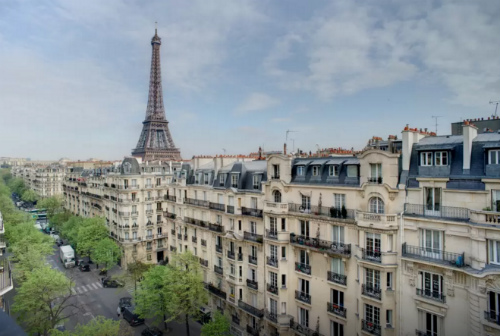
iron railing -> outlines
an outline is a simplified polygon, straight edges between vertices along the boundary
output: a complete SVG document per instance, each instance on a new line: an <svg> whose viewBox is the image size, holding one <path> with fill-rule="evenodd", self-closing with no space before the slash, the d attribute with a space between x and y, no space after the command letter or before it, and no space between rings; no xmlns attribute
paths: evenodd
<svg viewBox="0 0 500 336"><path fill-rule="evenodd" d="M245 231L244 232L244 239L247 240L259 243L263 243L263 235L261 235Z"/></svg>
<svg viewBox="0 0 500 336"><path fill-rule="evenodd" d="M407 257L418 259L450 265L457 267L462 267L466 266L465 261L465 253L454 253L425 247L413 246L403 243L402 248L402 256Z"/></svg>
<svg viewBox="0 0 500 336"><path fill-rule="evenodd" d="M196 236L192 236L192 241L193 243L197 243L197 237Z"/></svg>
<svg viewBox="0 0 500 336"><path fill-rule="evenodd" d="M257 217L262 218L263 216L263 210L261 209L252 208L242 207L241 210L242 215L249 216Z"/></svg>
<svg viewBox="0 0 500 336"><path fill-rule="evenodd" d="M273 285L269 283L267 285L267 291L274 294L278 295L278 287Z"/></svg>
<svg viewBox="0 0 500 336"><path fill-rule="evenodd" d="M296 262L295 265L295 270L302 273L309 275L311 275L311 265L307 264L303 264L303 263Z"/></svg>
<svg viewBox="0 0 500 336"><path fill-rule="evenodd" d="M239 261L243 261L243 253L238 253L237 256L237 260Z"/></svg>
<svg viewBox="0 0 500 336"><path fill-rule="evenodd" d="M202 259L204 258L199 258L199 261L202 266L207 267L208 267L208 260Z"/></svg>
<svg viewBox="0 0 500 336"><path fill-rule="evenodd" d="M277 314L278 316L277 312L271 312L267 310L266 309L265 314L266 319L270 320L272 322L277 323Z"/></svg>
<svg viewBox="0 0 500 336"><path fill-rule="evenodd" d="M222 275L223 273L223 267L222 267L215 265L214 266L214 271L219 274Z"/></svg>
<svg viewBox="0 0 500 336"><path fill-rule="evenodd" d="M221 245L215 245L216 252L221 253L222 253L223 249Z"/></svg>
<svg viewBox="0 0 500 336"><path fill-rule="evenodd" d="M248 287L253 289L258 290L258 282L254 280L250 279L248 279L246 280L247 284Z"/></svg>
<svg viewBox="0 0 500 336"><path fill-rule="evenodd" d="M164 200L174 202L176 202L176 196L168 195L164 195Z"/></svg>
<svg viewBox="0 0 500 336"><path fill-rule="evenodd" d="M446 297L442 292L434 291L426 289L421 289L417 288L416 291L416 295L419 296L437 301L444 303L446 303Z"/></svg>
<svg viewBox="0 0 500 336"><path fill-rule="evenodd" d="M295 299L296 299L305 303L310 304L311 304L311 295L307 293L306 293L296 290L295 293Z"/></svg>
<svg viewBox="0 0 500 336"><path fill-rule="evenodd" d="M310 205L308 206L304 206L301 204L288 203L288 208L291 213L292 212L307 214L317 216L321 216L333 218L344 219L355 219L355 210L351 209L345 209L343 212L342 208L338 209L333 207L321 206Z"/></svg>
<svg viewBox="0 0 500 336"><path fill-rule="evenodd" d="M239 300L238 303L238 307L255 316L259 318L262 318L264 315L264 309L259 309L249 304L248 304L241 300Z"/></svg>
<svg viewBox="0 0 500 336"><path fill-rule="evenodd" d="M381 289L378 287L371 285L367 284L363 284L362 287L362 294L376 299L381 300Z"/></svg>
<svg viewBox="0 0 500 336"><path fill-rule="evenodd" d="M327 311L334 314L345 318L346 316L346 308L340 305L333 303L327 302Z"/></svg>
<svg viewBox="0 0 500 336"><path fill-rule="evenodd" d="M235 315L230 316L232 317L231 320L232 318L232 322L238 325L240 324L240 320L239 316Z"/></svg>
<svg viewBox="0 0 500 336"><path fill-rule="evenodd" d="M224 232L223 226L221 225L216 224L212 223L209 224L209 229L212 231L222 233Z"/></svg>
<svg viewBox="0 0 500 336"><path fill-rule="evenodd" d="M295 235L294 233L290 233L290 243L298 245L306 246L314 251L336 255L344 257L351 257L351 244L347 244L339 242L333 242L316 238L309 237L301 235Z"/></svg>
<svg viewBox="0 0 500 336"><path fill-rule="evenodd" d="M268 229L266 229L266 238L276 240L278 239L278 232L276 231L272 231Z"/></svg>
<svg viewBox="0 0 500 336"><path fill-rule="evenodd" d="M278 267L278 259L276 257L268 256L267 257L267 264L274 267Z"/></svg>
<svg viewBox="0 0 500 336"><path fill-rule="evenodd" d="M295 322L292 318L290 321L290 328L304 336L323 336L323 334L321 334L309 328L309 327L302 324Z"/></svg>
<svg viewBox="0 0 500 336"><path fill-rule="evenodd" d="M331 271L327 271L327 277L328 281L329 281L343 285L346 285L347 283L347 276L342 274L336 273Z"/></svg>
<svg viewBox="0 0 500 336"><path fill-rule="evenodd" d="M379 336L381 335L381 327L380 325L370 321L367 321L363 319L362 322L362 330L363 330L371 334Z"/></svg>
<svg viewBox="0 0 500 336"><path fill-rule="evenodd" d="M470 213L469 209L460 207L453 207L437 205L433 205L433 208L426 205L421 204L417 204L405 203L404 214L409 215L427 217L433 217L450 219L464 221L468 221L470 218Z"/></svg>
<svg viewBox="0 0 500 336"><path fill-rule="evenodd" d="M494 323L498 325L500 325L500 315L496 313L498 312L492 311L484 311L484 318L488 321Z"/></svg>
<svg viewBox="0 0 500 336"><path fill-rule="evenodd" d="M252 264L257 265L257 257L255 256L249 255L248 258L248 262Z"/></svg>
<svg viewBox="0 0 500 336"><path fill-rule="evenodd" d="M219 297L224 299L225 300L227 296L226 292L225 292L219 288L216 287L211 284L207 284L206 287L207 290L213 294Z"/></svg>
<svg viewBox="0 0 500 336"><path fill-rule="evenodd" d="M234 206L230 205L228 205L226 206L227 210L227 213L234 214Z"/></svg>
<svg viewBox="0 0 500 336"><path fill-rule="evenodd" d="M184 198L184 203L186 204L198 206L203 207L209 207L209 202L205 200L201 200L190 198Z"/></svg>
<svg viewBox="0 0 500 336"><path fill-rule="evenodd" d="M227 251L227 257L233 260L235 260L235 252L233 251Z"/></svg>
<svg viewBox="0 0 500 336"><path fill-rule="evenodd" d="M246 327L246 331L248 335L255 336L259 336L259 332L258 329L254 328L253 326L247 325Z"/></svg>
<svg viewBox="0 0 500 336"><path fill-rule="evenodd" d="M205 247L207 246L207 241L205 239L201 239L201 245Z"/></svg>
<svg viewBox="0 0 500 336"><path fill-rule="evenodd" d="M361 249L362 255L362 259L365 260L374 262L381 263L382 259L381 258L382 255L380 251L362 248Z"/></svg>
<svg viewBox="0 0 500 336"><path fill-rule="evenodd" d="M214 210L223 211L224 213L225 209L225 205L224 204L209 202L209 208Z"/></svg>

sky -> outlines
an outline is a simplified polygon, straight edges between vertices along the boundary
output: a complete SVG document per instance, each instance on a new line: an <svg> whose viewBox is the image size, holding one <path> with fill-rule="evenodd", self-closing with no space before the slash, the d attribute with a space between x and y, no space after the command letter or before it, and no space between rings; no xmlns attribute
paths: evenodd
<svg viewBox="0 0 500 336"><path fill-rule="evenodd" d="M158 21L158 35L162 38L161 53L163 88L166 115L174 141L186 160L194 155L247 154L261 147L266 151L283 149L288 129L288 150L337 147L362 149L372 136L400 135L406 124L435 131L434 116L438 116L438 134L450 134L450 123L465 119L492 116L496 107L488 102L500 100L500 2L496 0L455 1L357 0L312 1L180 0L121 1L67 0L0 0L0 156L55 160L64 157L83 160L90 158L121 160L136 146L146 112L151 54L151 39Z"/></svg>

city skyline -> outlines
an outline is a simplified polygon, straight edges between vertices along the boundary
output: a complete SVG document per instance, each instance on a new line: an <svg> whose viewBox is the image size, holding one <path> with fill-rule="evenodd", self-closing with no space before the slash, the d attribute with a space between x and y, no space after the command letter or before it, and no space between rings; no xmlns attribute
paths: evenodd
<svg viewBox="0 0 500 336"><path fill-rule="evenodd" d="M298 1L283 4L242 2L196 2L192 7L178 1L157 2L144 6L117 1L74 3L58 1L27 2L4 5L0 18L0 46L9 52L0 55L3 66L0 72L0 106L3 120L0 124L1 156L28 157L35 159L85 159L89 157L118 160L130 154L136 143L146 109L150 58L150 42L156 20L162 41L162 76L166 115L171 131L184 159L205 154L248 154L263 146L265 150L282 150L286 129L298 131L289 137L289 145L312 151L318 146L361 149L371 136L399 135L405 125L434 130L434 116L440 116L438 134L450 134L450 123L468 118L487 118L495 111L489 100L499 100L498 81L500 62L496 54L500 24L494 17L500 6L490 1L436 3L429 1L417 5L382 1L376 7L365 1L316 2L314 7Z"/></svg>

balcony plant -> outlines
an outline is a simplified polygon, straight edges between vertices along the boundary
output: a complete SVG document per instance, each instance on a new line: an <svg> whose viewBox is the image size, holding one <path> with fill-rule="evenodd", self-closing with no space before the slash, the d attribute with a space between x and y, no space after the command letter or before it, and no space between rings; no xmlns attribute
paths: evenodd
<svg viewBox="0 0 500 336"><path fill-rule="evenodd" d="M344 205L343 204L341 211L341 215L343 219L346 219L347 215L347 211Z"/></svg>
<svg viewBox="0 0 500 336"><path fill-rule="evenodd" d="M336 210L336 208L332 206L331 208L330 206L330 216L333 218L335 218Z"/></svg>

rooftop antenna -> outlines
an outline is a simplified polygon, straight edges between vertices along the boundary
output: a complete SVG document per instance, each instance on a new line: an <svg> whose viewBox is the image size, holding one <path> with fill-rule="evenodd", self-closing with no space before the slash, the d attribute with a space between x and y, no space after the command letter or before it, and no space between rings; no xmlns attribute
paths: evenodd
<svg viewBox="0 0 500 336"><path fill-rule="evenodd" d="M292 152L296 151L294 150L295 148L295 139L290 138L290 140L291 140L293 145L292 148Z"/></svg>
<svg viewBox="0 0 500 336"><path fill-rule="evenodd" d="M431 117L435 119L435 132L437 136L438 130L438 118L443 117L441 116L433 116Z"/></svg>
<svg viewBox="0 0 500 336"><path fill-rule="evenodd" d="M286 133L286 143L288 143L288 134L292 132L297 132L299 131L287 130Z"/></svg>
<svg viewBox="0 0 500 336"><path fill-rule="evenodd" d="M155 35L157 35L157 23L155 20Z"/></svg>
<svg viewBox="0 0 500 336"><path fill-rule="evenodd" d="M500 102L500 101L490 101L489 104L493 104L497 105L495 107L495 112L493 116L496 117L497 117L497 113L498 105Z"/></svg>

